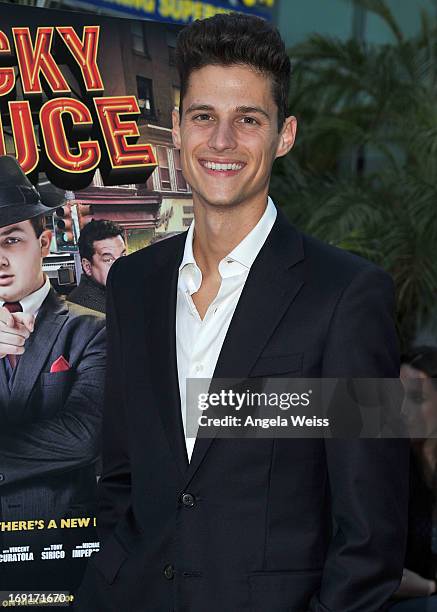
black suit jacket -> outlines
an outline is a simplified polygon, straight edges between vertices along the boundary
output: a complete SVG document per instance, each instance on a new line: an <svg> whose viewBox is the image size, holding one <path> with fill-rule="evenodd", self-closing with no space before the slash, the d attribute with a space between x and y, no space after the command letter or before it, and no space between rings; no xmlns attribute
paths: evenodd
<svg viewBox="0 0 437 612"><path fill-rule="evenodd" d="M100 553L91 559L79 598L80 611L220 612L379 611L400 582L405 548L408 469L408 443L404 440L243 439L198 439L188 465L181 420L175 345L175 315L178 269L184 249L185 233L118 260L111 270L108 289L108 369L103 438L104 475L101 480L99 524L104 545ZM397 377L399 364L398 349L393 322L393 281L382 271L366 261L298 233L278 211L278 218L250 271L217 362L215 377L303 376L308 377ZM182 504L181 493L193 495L192 504Z"/></svg>
<svg viewBox="0 0 437 612"><path fill-rule="evenodd" d="M25 350L16 367L12 389L9 391L4 364L0 361L0 411L2 426L0 433L0 518L6 524L14 521L43 520L46 527L50 519L55 519L59 525L60 518L96 516L96 486L95 463L100 451L100 434L106 354L105 323L104 317L90 310L62 301L51 288L37 315L34 330L26 341ZM0 575L1 588L37 589L62 587L67 590L81 580L85 563L75 559L68 563L64 560L38 563L2 564ZM37 561L41 549L50 543L63 543L66 548L66 560L71 559L71 545L97 538L94 532L79 529L25 530L0 530L0 540L2 547L29 545ZM69 371L49 372L52 365L62 355L70 365Z"/></svg>

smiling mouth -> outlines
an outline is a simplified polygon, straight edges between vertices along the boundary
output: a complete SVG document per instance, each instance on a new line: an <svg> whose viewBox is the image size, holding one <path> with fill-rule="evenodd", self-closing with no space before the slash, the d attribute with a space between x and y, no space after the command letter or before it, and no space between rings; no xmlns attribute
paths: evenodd
<svg viewBox="0 0 437 612"><path fill-rule="evenodd" d="M206 160L200 160L200 164L205 168L216 172L237 172L241 170L245 165L244 163L240 162L217 162Z"/></svg>

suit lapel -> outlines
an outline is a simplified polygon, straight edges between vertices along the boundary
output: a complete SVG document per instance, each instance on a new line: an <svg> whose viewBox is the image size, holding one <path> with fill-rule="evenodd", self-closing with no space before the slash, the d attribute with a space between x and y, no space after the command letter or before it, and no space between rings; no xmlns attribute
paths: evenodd
<svg viewBox="0 0 437 612"><path fill-rule="evenodd" d="M267 342L292 302L302 287L304 267L302 263L304 255L301 235L288 223L279 209L278 216L270 234L252 266L231 322L218 359L214 373L214 378L247 378ZM197 438L186 478L190 480L203 460L214 438Z"/></svg>
<svg viewBox="0 0 437 612"><path fill-rule="evenodd" d="M178 273L179 264L182 258L186 233L175 239L175 248L167 259L152 275L148 275L144 284L144 288L154 288L146 297L146 334L145 341L154 351L150 358L150 364L155 391L154 404L157 409L168 439L169 444L182 476L186 472L188 461L182 419L177 369L176 334L176 308Z"/></svg>
<svg viewBox="0 0 437 612"><path fill-rule="evenodd" d="M29 397L52 349L60 329L67 319L68 308L56 295L53 289L51 289L40 308L36 317L34 330L26 341L24 353L20 358L16 367L15 377L11 391L9 404L11 408L8 415L13 421L19 423L23 417Z"/></svg>

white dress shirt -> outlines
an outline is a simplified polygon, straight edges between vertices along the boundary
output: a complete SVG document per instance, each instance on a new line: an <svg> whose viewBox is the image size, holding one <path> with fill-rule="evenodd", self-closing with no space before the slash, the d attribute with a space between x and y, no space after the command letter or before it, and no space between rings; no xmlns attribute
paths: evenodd
<svg viewBox="0 0 437 612"><path fill-rule="evenodd" d="M265 211L257 224L241 242L225 257L219 262L219 272L222 280L218 293L209 306L202 321L191 296L199 290L202 282L202 274L194 259L193 248L194 219L187 234L183 258L179 270L176 315L176 341L178 376L183 423L189 461L191 457L195 441L195 437L187 437L186 416L186 379L193 378L211 379L230 323L251 267L273 226L277 215L276 209L269 196Z"/></svg>
<svg viewBox="0 0 437 612"><path fill-rule="evenodd" d="M43 285L37 290L30 294L24 297L19 301L22 307L24 313L31 314L36 316L43 302L47 296L50 290L51 286L49 279L45 274L45 281ZM6 302L4 300L0 300L0 307Z"/></svg>

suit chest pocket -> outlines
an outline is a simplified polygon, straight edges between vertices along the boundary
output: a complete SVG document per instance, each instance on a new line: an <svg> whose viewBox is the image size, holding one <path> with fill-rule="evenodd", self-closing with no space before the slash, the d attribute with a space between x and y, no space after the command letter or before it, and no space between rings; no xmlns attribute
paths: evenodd
<svg viewBox="0 0 437 612"><path fill-rule="evenodd" d="M67 371L50 373L45 373L41 374L39 382L39 397L38 408L40 412L39 418L48 418L52 416L62 409L69 395L75 376L75 372L71 370Z"/></svg>
<svg viewBox="0 0 437 612"><path fill-rule="evenodd" d="M264 355L260 357L251 371L248 377L273 377L277 376L281 377L291 376L289 377L300 376L302 372L303 360L303 352L296 353L277 355Z"/></svg>
<svg viewBox="0 0 437 612"><path fill-rule="evenodd" d="M40 381L41 379L41 385L43 388L52 387L59 389L70 384L73 379L74 371L72 370L66 370L68 371L52 372L48 372L41 374Z"/></svg>

